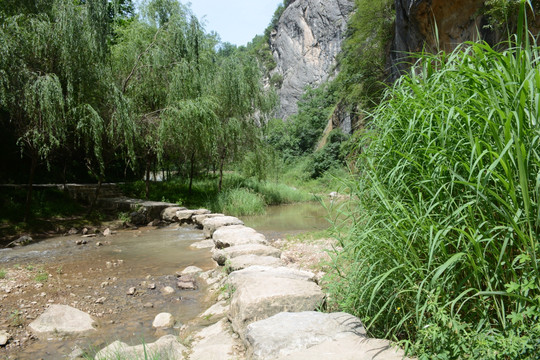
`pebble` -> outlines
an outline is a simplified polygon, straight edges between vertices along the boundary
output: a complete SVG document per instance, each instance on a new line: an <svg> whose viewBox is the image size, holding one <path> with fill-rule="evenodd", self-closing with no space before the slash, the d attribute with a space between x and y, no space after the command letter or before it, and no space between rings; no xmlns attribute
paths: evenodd
<svg viewBox="0 0 540 360"><path fill-rule="evenodd" d="M0 346L5 346L11 338L11 336L8 332L4 330L0 330Z"/></svg>
<svg viewBox="0 0 540 360"><path fill-rule="evenodd" d="M142 306L145 308L153 308L154 305L152 303L148 302L149 303L146 303Z"/></svg>
<svg viewBox="0 0 540 360"><path fill-rule="evenodd" d="M134 295L136 292L136 288L134 287L130 287L127 292L127 295Z"/></svg>
<svg viewBox="0 0 540 360"><path fill-rule="evenodd" d="M98 243L97 241L96 246L103 246L103 243L99 242Z"/></svg>
<svg viewBox="0 0 540 360"><path fill-rule="evenodd" d="M88 242L84 239L80 239L76 240L75 244L78 245L88 244L86 243Z"/></svg>
<svg viewBox="0 0 540 360"><path fill-rule="evenodd" d="M168 286L166 287L165 287L161 289L161 293L164 295L169 295L174 293L174 289L172 287Z"/></svg>
<svg viewBox="0 0 540 360"><path fill-rule="evenodd" d="M109 285L109 283L107 282L102 282L101 284L101 288L103 288Z"/></svg>
<svg viewBox="0 0 540 360"><path fill-rule="evenodd" d="M156 289L156 284L154 283L150 283L152 284L148 284L147 288L152 290Z"/></svg>
<svg viewBox="0 0 540 360"><path fill-rule="evenodd" d="M105 297L101 297L99 298L94 302L98 304L103 304L105 302L106 298Z"/></svg>
<svg viewBox="0 0 540 360"><path fill-rule="evenodd" d="M107 228L103 231L103 235L106 236L110 236L112 233L110 229L111 228Z"/></svg>

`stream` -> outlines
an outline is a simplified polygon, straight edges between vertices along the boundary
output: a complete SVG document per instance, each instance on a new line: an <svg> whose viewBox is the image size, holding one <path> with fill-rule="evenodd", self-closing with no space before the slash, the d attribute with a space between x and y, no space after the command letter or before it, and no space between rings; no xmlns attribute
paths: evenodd
<svg viewBox="0 0 540 360"><path fill-rule="evenodd" d="M119 231L112 236L89 238L86 245L75 245L80 235L57 237L11 250L0 250L0 269L20 269L14 272L20 279L0 288L0 330L5 329L12 334L14 339L21 339L21 346L8 349L0 348L0 358L15 359L60 359L71 353L75 349L98 350L116 339L134 345L143 342L149 343L168 333L177 334L181 325L195 318L211 305L201 281L196 291L178 290L175 273L189 266L197 266L205 271L215 268L215 264L211 259L210 249L195 249L189 245L205 239L202 231L190 226L171 225L166 227ZM323 230L329 226L325 218L326 211L317 202L269 207L266 215L242 217L244 223L262 233L270 240L310 231ZM91 314L97 321L97 331L73 337L39 335L37 340L24 328L51 303L69 305ZM167 331L153 329L151 325L155 316L162 312L170 312L178 322L174 329ZM49 279L42 284L33 279L39 271L49 273ZM161 292L166 285L175 289L173 294L166 295ZM135 295L127 295L127 291L131 286L136 288ZM14 277L9 271L7 279ZM17 319L22 326L16 326Z"/></svg>

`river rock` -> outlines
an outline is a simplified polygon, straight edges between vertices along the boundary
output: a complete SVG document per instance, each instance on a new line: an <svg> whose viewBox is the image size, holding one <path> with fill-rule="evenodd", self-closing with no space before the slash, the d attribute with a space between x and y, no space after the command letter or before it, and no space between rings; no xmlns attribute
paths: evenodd
<svg viewBox="0 0 540 360"><path fill-rule="evenodd" d="M55 304L50 306L47 310L34 321L29 324L29 328L38 333L58 331L64 333L77 333L91 330L95 330L93 326L95 322L90 315L72 307L65 305L59 305Z"/></svg>
<svg viewBox="0 0 540 360"><path fill-rule="evenodd" d="M153 321L152 326L153 327L157 329L168 329L173 327L175 323L175 320L171 313L161 313L157 315L156 316Z"/></svg>
<svg viewBox="0 0 540 360"><path fill-rule="evenodd" d="M130 287L126 293L128 295L135 295L136 291L136 288L134 287Z"/></svg>
<svg viewBox="0 0 540 360"><path fill-rule="evenodd" d="M227 277L227 283L234 288L238 288L244 284L250 282L254 279L268 278L281 279L291 279L315 282L316 276L314 273L306 271L285 267L279 267L275 268L266 266L253 266L241 270L233 272Z"/></svg>
<svg viewBox="0 0 540 360"><path fill-rule="evenodd" d="M202 229L203 228L203 224L202 223L205 219L218 217L222 217L226 216L224 214L216 213L209 213L205 214L195 215L192 216L192 220L197 227L198 227Z"/></svg>
<svg viewBox="0 0 540 360"><path fill-rule="evenodd" d="M11 336L8 332L4 330L0 330L0 346L5 346L11 338Z"/></svg>
<svg viewBox="0 0 540 360"><path fill-rule="evenodd" d="M103 235L106 236L110 236L112 233L110 229L111 228L107 228L103 231Z"/></svg>
<svg viewBox="0 0 540 360"><path fill-rule="evenodd" d="M181 273L181 275L198 275L204 271L200 268L195 266L187 266Z"/></svg>
<svg viewBox="0 0 540 360"><path fill-rule="evenodd" d="M223 319L217 323L200 331L193 336L195 340L192 345L192 352L189 358L191 360L220 360L239 359L240 355L234 350L237 348L242 348L240 342L232 337L230 327L225 319Z"/></svg>
<svg viewBox="0 0 540 360"><path fill-rule="evenodd" d="M174 293L175 291L172 287L168 286L165 287L161 289L161 293L164 295L170 295Z"/></svg>
<svg viewBox="0 0 540 360"><path fill-rule="evenodd" d="M227 260L233 258L244 255L250 255L269 256L273 257L280 258L281 254L281 251L273 247L260 244L246 244L244 245L238 245L214 250L212 257L219 265L223 266Z"/></svg>
<svg viewBox="0 0 540 360"><path fill-rule="evenodd" d="M135 359L156 358L172 360L184 360L184 355L182 354L188 350L180 343L174 335L167 335L162 337L153 343L130 346L128 344L118 341L113 342L108 346L98 352L94 358L96 360L111 360L120 358L123 359Z"/></svg>
<svg viewBox="0 0 540 360"><path fill-rule="evenodd" d="M227 271L231 272L244 269L256 265L274 267L280 267L284 265L284 262L279 258L269 256L247 255L243 255L230 259L227 265Z"/></svg>
<svg viewBox="0 0 540 360"><path fill-rule="evenodd" d="M212 238L217 249L220 249L235 246L249 244L259 244L266 245L266 238L255 230L245 226L242 224L237 225L232 223L227 226L218 227L213 233Z"/></svg>
<svg viewBox="0 0 540 360"><path fill-rule="evenodd" d="M163 221L170 222L174 222L178 221L177 214L178 211L188 210L184 207L172 206L173 207L168 207L162 210L161 212L160 217Z"/></svg>
<svg viewBox="0 0 540 360"><path fill-rule="evenodd" d="M296 351L308 348L328 340L336 339L351 334L357 335L361 341L365 336L365 329L359 319L347 313L331 313L331 314L310 311L297 313L280 313L267 319L252 323L246 328L246 339L249 346L249 359L265 360L276 359L282 356L288 355Z"/></svg>
<svg viewBox="0 0 540 360"><path fill-rule="evenodd" d="M5 246L8 247L23 246L28 244L32 242L33 240L33 238L27 235L24 235L11 242L7 245Z"/></svg>
<svg viewBox="0 0 540 360"><path fill-rule="evenodd" d="M180 210L176 212L176 221L182 223L186 223L191 221L192 216L193 216L195 211L193 210Z"/></svg>
<svg viewBox="0 0 540 360"><path fill-rule="evenodd" d="M314 310L321 305L324 299L324 294L319 286L311 281L287 278L276 278L265 276L254 276L247 282L242 283L236 289L231 300L230 319L234 330L244 339L246 327L251 323L265 319L281 312L293 312L310 311Z"/></svg>
<svg viewBox="0 0 540 360"><path fill-rule="evenodd" d="M307 349L297 351L290 354L278 358L278 360L355 360L412 360L411 358L405 357L404 350L393 348L388 340L372 339L361 337L352 334L335 339L331 339Z"/></svg>
<svg viewBox="0 0 540 360"><path fill-rule="evenodd" d="M197 288L196 282L193 276L187 275L183 275L178 278L177 285L179 289L184 290L196 290Z"/></svg>
<svg viewBox="0 0 540 360"><path fill-rule="evenodd" d="M244 225L244 223L239 219L235 217L229 216L220 216L216 217L207 218L202 221L203 230L206 238L211 238L215 231L220 228L225 226L236 225Z"/></svg>

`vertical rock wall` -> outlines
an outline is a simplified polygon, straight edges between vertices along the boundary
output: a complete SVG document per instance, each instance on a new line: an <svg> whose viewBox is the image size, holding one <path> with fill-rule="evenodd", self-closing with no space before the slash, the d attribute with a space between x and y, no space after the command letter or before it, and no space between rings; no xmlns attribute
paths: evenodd
<svg viewBox="0 0 540 360"><path fill-rule="evenodd" d="M287 7L280 19L277 28L272 32L270 41L272 50L277 66L270 74L281 76L283 81L278 93L281 104L277 116L285 119L297 111L297 102L301 97L306 86L310 85L317 86L333 75L337 56L341 49L341 43L345 36L348 18L354 8L354 0L296 0Z"/></svg>

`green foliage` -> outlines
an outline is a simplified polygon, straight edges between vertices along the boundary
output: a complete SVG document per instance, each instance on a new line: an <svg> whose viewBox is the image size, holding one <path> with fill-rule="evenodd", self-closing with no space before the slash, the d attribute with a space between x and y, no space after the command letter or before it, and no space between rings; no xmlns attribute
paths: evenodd
<svg viewBox="0 0 540 360"><path fill-rule="evenodd" d="M331 131L328 137L327 142L323 148L317 151L310 156L310 164L309 166L311 178L318 178L333 167L344 166L344 155L342 151L342 143L347 140L347 136L339 128Z"/></svg>
<svg viewBox="0 0 540 360"><path fill-rule="evenodd" d="M43 283L47 281L49 277L48 273L41 269L38 273L38 274L35 275L34 280L39 283Z"/></svg>
<svg viewBox="0 0 540 360"><path fill-rule="evenodd" d="M266 141L282 154L285 160L289 160L294 157L310 154L315 150L315 146L322 135L336 104L336 91L332 84L326 83L315 89L307 88L302 98L298 103L298 113L292 116L285 122L279 119L274 119L269 122L265 131Z"/></svg>
<svg viewBox="0 0 540 360"><path fill-rule="evenodd" d="M216 212L224 213L224 214L236 216L263 214L265 213L265 203L262 196L244 188L239 188L237 189L233 189L221 192L217 197L217 201L213 209Z"/></svg>
<svg viewBox="0 0 540 360"><path fill-rule="evenodd" d="M385 87L384 81L388 75L386 67L386 57L387 49L393 35L393 26L395 13L393 0L355 0L356 8L348 23L347 34L342 46L342 50L338 60L340 72L335 80L337 89L339 89L339 99L348 105L354 107L360 105L364 107L372 107L378 103Z"/></svg>
<svg viewBox="0 0 540 360"><path fill-rule="evenodd" d="M421 55L418 66L396 83L370 119L372 125L358 146L362 151L357 165L360 175L350 185L353 198L347 219L355 225L340 238L343 250L335 261L339 266L331 283L333 296L341 308L361 317L372 335L407 340L420 358L453 359L461 358L466 354L472 358L513 359L534 359L538 356L540 307L539 247L540 217L538 176L540 165L538 124L540 113L538 98L540 53L536 44L527 47L523 38L517 37L517 42L501 53L482 43L468 44L449 54Z"/></svg>
<svg viewBox="0 0 540 360"><path fill-rule="evenodd" d="M0 270L0 279L5 279L7 276L7 270L3 268L1 269Z"/></svg>

